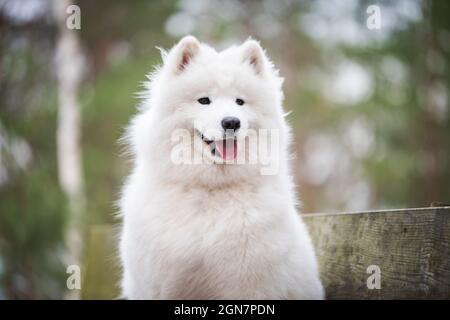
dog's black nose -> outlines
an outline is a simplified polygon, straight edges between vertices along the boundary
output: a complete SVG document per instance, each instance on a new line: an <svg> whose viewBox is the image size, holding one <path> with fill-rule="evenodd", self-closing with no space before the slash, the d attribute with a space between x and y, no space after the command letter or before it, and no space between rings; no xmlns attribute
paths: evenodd
<svg viewBox="0 0 450 320"><path fill-rule="evenodd" d="M240 127L240 121L238 118L234 117L226 117L222 119L221 123L224 130L232 130L237 131Z"/></svg>

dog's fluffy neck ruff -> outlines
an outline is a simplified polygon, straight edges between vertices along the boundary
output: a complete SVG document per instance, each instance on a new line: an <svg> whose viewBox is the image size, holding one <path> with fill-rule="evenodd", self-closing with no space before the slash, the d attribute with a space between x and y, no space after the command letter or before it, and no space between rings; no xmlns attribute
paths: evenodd
<svg viewBox="0 0 450 320"><path fill-rule="evenodd" d="M279 173L275 175L260 175L259 168L255 167L249 169L249 165L229 164L192 165L174 164L167 161L165 164L148 162L135 166L135 173L143 178L146 183L151 183L159 186L159 189L177 187L186 190L202 190L205 192L213 192L225 189L234 189L257 190L261 184L269 184L275 187L280 184L285 184L284 179L287 178L285 167L280 164ZM249 175L250 169L252 173Z"/></svg>

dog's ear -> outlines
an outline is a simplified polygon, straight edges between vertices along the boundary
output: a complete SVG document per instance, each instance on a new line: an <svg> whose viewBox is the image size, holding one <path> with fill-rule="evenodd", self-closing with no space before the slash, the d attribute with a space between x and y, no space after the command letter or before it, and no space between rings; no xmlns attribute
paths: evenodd
<svg viewBox="0 0 450 320"><path fill-rule="evenodd" d="M174 57L172 58L175 60L172 60L175 66L175 73L180 73L184 71L187 66L191 63L200 50L200 42L194 37L189 35L182 38L176 46L172 49Z"/></svg>
<svg viewBox="0 0 450 320"><path fill-rule="evenodd" d="M252 67L256 74L261 75L263 74L265 69L266 59L264 51L257 40L249 39L242 45L243 55L243 62L248 64Z"/></svg>

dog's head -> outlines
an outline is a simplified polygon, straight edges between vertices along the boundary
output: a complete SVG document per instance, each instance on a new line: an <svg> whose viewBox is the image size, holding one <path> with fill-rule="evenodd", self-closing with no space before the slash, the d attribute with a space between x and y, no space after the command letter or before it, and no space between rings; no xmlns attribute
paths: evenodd
<svg viewBox="0 0 450 320"><path fill-rule="evenodd" d="M248 143L244 143L250 131L256 132L260 129L273 130L280 130L282 139L287 130L285 125L282 107L282 80L258 42L250 39L239 46L233 46L219 53L209 46L200 42L192 36L186 36L167 53L163 51L163 64L150 83L149 97L152 113L160 119L159 129L169 134L179 129L187 130L193 140L185 142L193 152L215 164L222 164L236 160L240 154L249 153Z"/></svg>

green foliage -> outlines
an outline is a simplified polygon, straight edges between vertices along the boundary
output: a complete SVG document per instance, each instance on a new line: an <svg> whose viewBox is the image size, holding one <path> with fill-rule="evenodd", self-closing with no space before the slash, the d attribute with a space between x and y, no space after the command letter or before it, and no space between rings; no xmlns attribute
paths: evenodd
<svg viewBox="0 0 450 320"><path fill-rule="evenodd" d="M62 192L59 187L56 172L56 152L55 148L56 108L54 95L49 88L41 88L47 95L34 111L26 110L26 114L21 116L2 110L0 128L5 127L8 131L8 135L2 135L5 144L2 148L1 165L7 169L7 179L0 187L0 296L5 295L10 298L59 298L65 283L64 277L65 269L62 263L63 251L64 228L66 219L66 203ZM14 155L6 151L6 144L12 144L16 141L13 137L26 137L26 143L31 150L31 163L22 168L17 167L14 163ZM26 156L20 153L16 156Z"/></svg>

